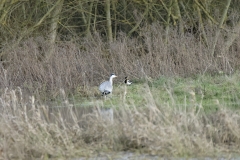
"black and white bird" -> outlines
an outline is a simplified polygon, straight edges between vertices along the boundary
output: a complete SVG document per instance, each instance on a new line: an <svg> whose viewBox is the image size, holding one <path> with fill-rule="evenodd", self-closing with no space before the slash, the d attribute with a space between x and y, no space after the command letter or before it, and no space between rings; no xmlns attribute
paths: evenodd
<svg viewBox="0 0 240 160"><path fill-rule="evenodd" d="M127 85L131 85L133 83L127 78L129 77L125 77L124 83Z"/></svg>
<svg viewBox="0 0 240 160"><path fill-rule="evenodd" d="M102 94L102 95L106 95L111 93L113 89L113 78L118 77L113 73L112 73L109 79L109 81L106 81L100 84L99 89Z"/></svg>

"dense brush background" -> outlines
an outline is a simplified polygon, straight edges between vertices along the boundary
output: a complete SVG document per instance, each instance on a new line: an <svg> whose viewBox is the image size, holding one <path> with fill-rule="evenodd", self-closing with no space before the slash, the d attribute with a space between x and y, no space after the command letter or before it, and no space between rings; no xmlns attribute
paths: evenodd
<svg viewBox="0 0 240 160"><path fill-rule="evenodd" d="M82 156L89 156L104 151L140 151L144 153L170 156L213 155L214 153L233 152L239 153L240 131L240 118L238 109L240 104L239 90L240 42L240 6L238 0L225 0L221 1L205 0L70 0L0 0L0 7L0 159L32 159L36 158L45 159ZM101 101L97 87L102 81L107 79L113 71L119 77L114 80L115 89L113 98L108 101ZM114 110L114 123L109 123L102 114L102 106ZM135 83L131 88L124 88L122 84L125 76L129 76ZM84 109L78 104L89 106Z"/></svg>
<svg viewBox="0 0 240 160"><path fill-rule="evenodd" d="M188 76L207 73L214 74L222 73L231 74L237 70L240 62L239 57L239 9L238 1L228 0L217 3L213 1L179 1L175 0L167 1L130 1L126 0L120 1L115 0L111 1L86 0L82 1L77 0L73 1L64 0L52 1L45 0L41 1L20 1L1 1L0 8L0 28L1 32L0 45L1 58L0 67L0 88L13 88L20 87L27 92L41 97L54 96L59 88L64 88L67 93L80 92L85 95L90 86L96 86L113 72L119 76L119 80L127 75L135 79L146 77L157 78L162 75L171 76L175 75ZM110 13L110 19L106 16Z"/></svg>

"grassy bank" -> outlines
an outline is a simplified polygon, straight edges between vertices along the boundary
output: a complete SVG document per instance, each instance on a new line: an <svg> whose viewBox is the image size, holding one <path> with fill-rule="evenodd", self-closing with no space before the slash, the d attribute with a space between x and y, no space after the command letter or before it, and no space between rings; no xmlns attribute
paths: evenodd
<svg viewBox="0 0 240 160"><path fill-rule="evenodd" d="M112 97L104 101L100 96L96 97L79 99L77 95L68 98L65 94L64 89L60 91L57 105L48 106L40 104L32 96L28 101L24 100L20 87L16 90L6 90L1 94L0 137L1 157L4 159L27 159L42 158L46 159L85 156L90 156L102 152L108 152L129 151L168 156L181 156L212 155L225 152L239 152L240 132L240 127L239 100L238 96L240 85L238 81L240 75L237 73L231 76L221 75L213 77L204 75L191 78L183 78L173 77L171 78L161 77L157 80L148 79L141 82L134 81L135 83L131 86L126 87L119 83L115 83L115 89ZM114 113L114 122L108 121L102 111L103 108L112 108ZM97 94L96 88L92 87L92 95Z"/></svg>
<svg viewBox="0 0 240 160"><path fill-rule="evenodd" d="M240 92L240 82L237 80L240 78L240 74L237 72L232 75L218 74L214 76L208 75L199 75L191 77L185 78L176 76L170 77L162 76L155 80L148 78L140 80L135 80L133 85L127 87L121 82L114 82L114 93L110 100L104 102L104 105L112 107L111 105L121 107L122 103L132 104L133 103L137 106L143 106L148 104L147 98L144 98L146 93L149 92L146 88L148 86L155 102L159 104L164 104L168 103L171 105L191 107L193 102L199 105L203 106L205 111L209 112L218 110L218 105L222 105L232 109L239 109L240 101L239 90ZM94 87L89 88L89 92L87 97L83 98L81 97L85 96L80 93L69 97L69 100L77 106L88 106L87 102L101 98L97 86ZM61 100L61 95L57 99ZM80 103L77 99L81 99Z"/></svg>

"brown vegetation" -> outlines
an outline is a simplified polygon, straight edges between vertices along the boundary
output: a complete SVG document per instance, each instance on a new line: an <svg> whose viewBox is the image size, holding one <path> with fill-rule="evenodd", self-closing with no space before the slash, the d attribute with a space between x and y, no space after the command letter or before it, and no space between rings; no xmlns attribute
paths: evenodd
<svg viewBox="0 0 240 160"><path fill-rule="evenodd" d="M212 57L209 53L211 51L192 35L187 35L183 36L178 34L177 31L172 30L168 39L168 43L164 42L163 35L164 32L159 24L154 24L144 28L140 38L128 38L123 34L119 34L118 39L114 42L110 44L104 42L100 36L96 33L94 40L83 38L79 45L73 42L65 42L55 45L55 51L51 57L47 60L43 59L43 55L48 49L48 45L42 37L28 39L9 51L6 62L1 63L0 76L1 80L0 85L2 89L7 87L12 88L20 87L25 91L38 96L37 99L45 97L47 92L52 97L57 94L59 88L63 88L68 93L75 93L79 92L83 94L91 95L93 93L87 91L93 86L97 86L100 82L108 77L111 72L115 72L119 76L119 80L123 79L126 75L131 75L132 78L145 78L146 76L156 78L162 75L170 76L175 75L185 76L208 73L213 74L223 73L230 74L238 68L240 63L239 56L239 39L236 43L227 53L220 52L224 49L223 37L219 37L216 48L221 54L217 57ZM209 39L214 31L208 31Z"/></svg>
<svg viewBox="0 0 240 160"><path fill-rule="evenodd" d="M159 103L157 98L153 98L150 89L140 94L147 103L143 104L126 103L126 97L118 96L120 104L112 107L114 111L114 123L108 123L101 113L101 106L98 101L94 100L89 108L80 108L68 103L69 95L84 97L99 95L96 88L104 80L113 72L119 77L115 82L123 82L125 76L129 76L133 79L145 79L158 78L163 75L168 77L173 76L188 76L209 74L213 75L222 74L230 75L239 69L240 63L239 49L240 43L239 34L240 26L238 1L228 0L221 3L195 0L191 2L174 0L150 1L141 0L131 1L126 0L118 1L70 0L38 1L30 1L11 0L0 2L0 115L0 155L2 159L28 159L39 158L43 159L61 157L87 156L102 150L113 151L137 150L151 154L172 155L182 155L211 154L216 151L224 151L239 152L240 115L216 103L218 111L206 114L201 103L196 105L196 97L191 100L190 107L178 106L174 103ZM52 106L41 105L51 101L60 104ZM169 100L173 100L170 90ZM204 94L200 88L199 95ZM240 93L234 90L234 94ZM147 84L144 89L148 89Z"/></svg>
<svg viewBox="0 0 240 160"><path fill-rule="evenodd" d="M150 91L143 95L148 101L145 107L136 107L134 104L130 105L123 103L119 109L114 109L114 119L113 123L109 123L99 112L99 104L96 102L92 109L88 110L78 107L74 107L69 104L61 105L55 108L42 105L35 105L34 97L30 97L30 101L23 101L21 96L22 94L20 89L16 90L7 90L1 95L0 104L1 115L0 116L0 140L1 158L6 159L11 159L16 158L25 159L42 158L46 159L51 158L87 156L94 155L98 151L114 151L137 150L144 153L173 156L202 155L209 155L220 152L239 152L239 148L240 139L239 135L240 129L240 118L239 113L234 112L218 105L220 111L210 114L205 114L202 107L196 107L197 102L193 101L190 108L175 106L170 106L167 104L159 104L154 101Z"/></svg>

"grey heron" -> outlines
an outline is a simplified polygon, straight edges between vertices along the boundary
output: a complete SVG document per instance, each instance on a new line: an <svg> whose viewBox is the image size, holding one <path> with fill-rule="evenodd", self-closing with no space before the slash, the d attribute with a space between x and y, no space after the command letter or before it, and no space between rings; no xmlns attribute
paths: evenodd
<svg viewBox="0 0 240 160"><path fill-rule="evenodd" d="M127 78L129 77L125 77L124 83L127 85L131 85L133 83Z"/></svg>
<svg viewBox="0 0 240 160"><path fill-rule="evenodd" d="M111 93L113 89L113 78L118 77L113 73L112 73L109 79L109 81L106 81L100 84L99 89L102 94L102 95L106 95Z"/></svg>

